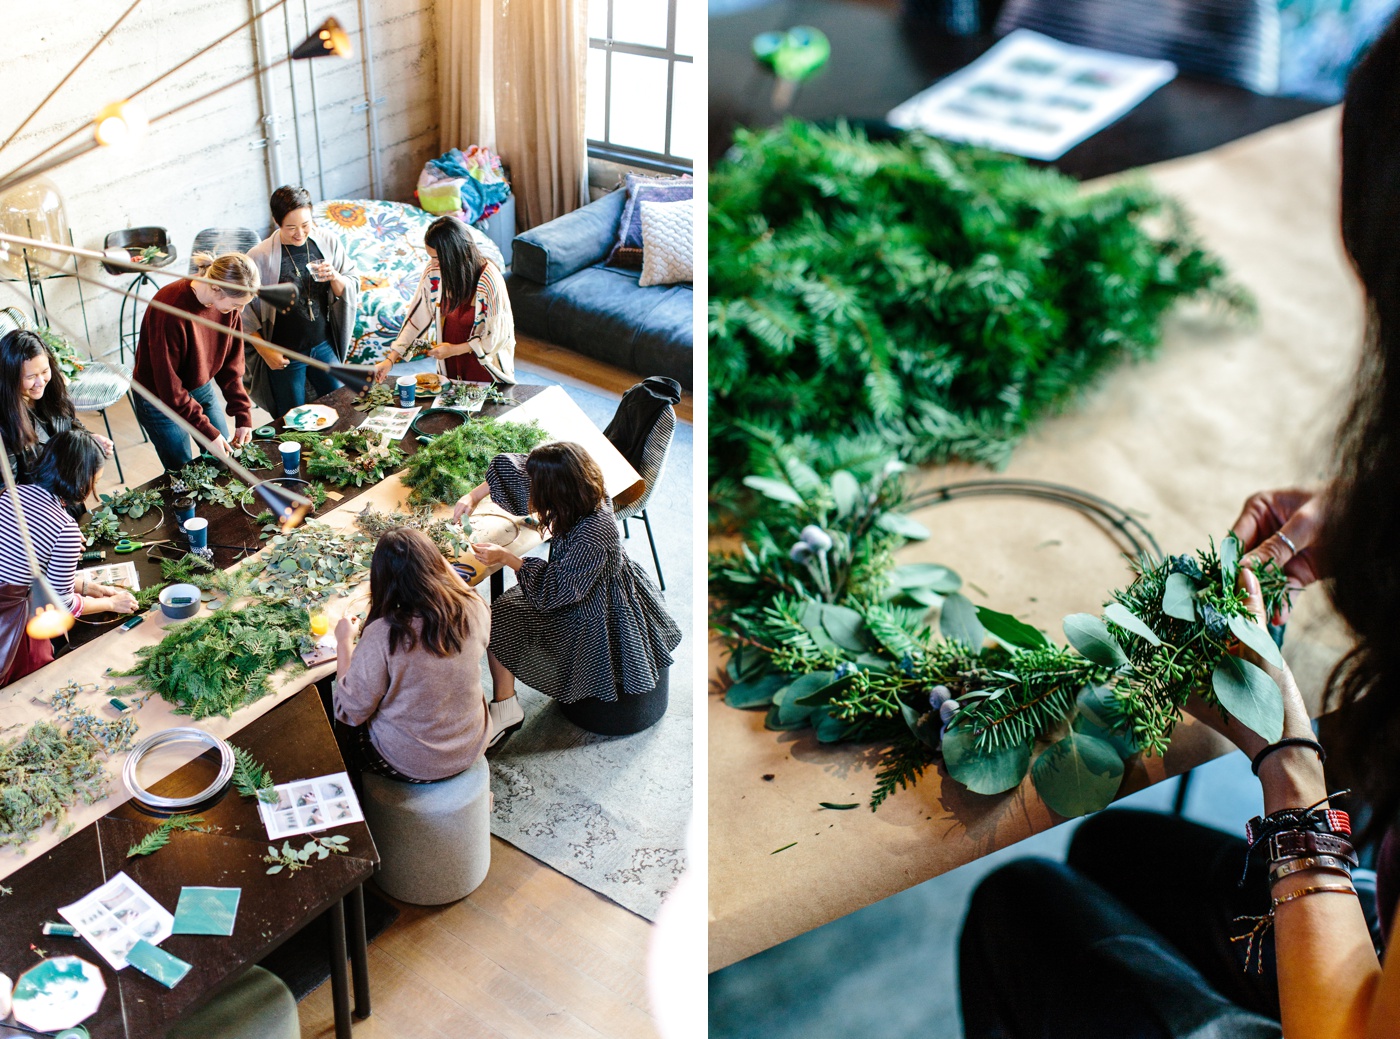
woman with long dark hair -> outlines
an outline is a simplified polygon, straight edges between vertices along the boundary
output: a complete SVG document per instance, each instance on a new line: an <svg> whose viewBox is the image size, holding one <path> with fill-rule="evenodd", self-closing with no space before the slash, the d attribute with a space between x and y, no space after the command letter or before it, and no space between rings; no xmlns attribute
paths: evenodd
<svg viewBox="0 0 1400 1039"><path fill-rule="evenodd" d="M425 534L409 528L394 528L380 537L371 562L369 611L358 646L352 646L352 624L348 618L337 622L338 660L334 707L347 764L355 772L371 772L409 783L432 782L458 774L473 765L487 747L491 731L480 666L490 637L491 611L477 593L459 578Z"/></svg>
<svg viewBox="0 0 1400 1039"><path fill-rule="evenodd" d="M85 429L78 419L55 356L38 334L27 330L13 330L0 337L0 430L13 472L21 480L36 461L40 450L53 436L70 429ZM113 444L107 437L91 434L106 455L111 456Z"/></svg>
<svg viewBox="0 0 1400 1039"><path fill-rule="evenodd" d="M515 678L565 704L592 698L613 703L621 696L646 694L655 688L682 636L645 571L625 553L599 466L581 446L565 441L539 445L528 455L502 454L489 465L486 481L461 498L454 509L455 521L470 513L487 497L512 514L533 516L551 536L550 559L522 558L495 544L473 544L473 552L486 566L505 565L515 570L517 583L492 603L493 636L488 656L501 727L519 726L524 717L515 695Z"/></svg>
<svg viewBox="0 0 1400 1039"><path fill-rule="evenodd" d="M1400 252L1395 243L1400 201L1400 20L1376 42L1350 78L1342 121L1342 229L1344 244L1367 295L1368 333L1355 396L1339 432L1336 471L1327 489L1270 491L1250 498L1234 528L1248 550L1239 580L1258 621L1265 621L1258 582L1249 568L1271 559L1281 565L1293 590L1327 577L1332 602L1357 639L1329 678L1325 699L1340 709L1329 728L1329 751L1371 818L1360 834L1330 808L1321 747L1291 672L1268 668L1284 693L1283 738L1273 744L1197 702L1196 715L1223 732L1250 756L1262 788L1264 814L1252 825L1251 842L1163 815L1111 810L1085 822L1076 833L1066 865L1026 859L989 876L974 897L962 938L961 978L966 1036L1217 1036L1366 1039L1400 1036L1400 958L1376 953L1394 933L1400 878L1400 647L1393 626L1400 611ZM1374 895L1352 875L1358 846L1380 837Z"/></svg>
<svg viewBox="0 0 1400 1039"><path fill-rule="evenodd" d="M406 314L403 327L384 359L375 366L380 381L406 354L410 345L435 329L438 344L426 355L439 360L439 373L449 379L515 384L514 356L515 338L513 316L501 271L479 251L466 224L455 217L445 215L432 223L424 234L425 247L430 259Z"/></svg>
<svg viewBox="0 0 1400 1039"><path fill-rule="evenodd" d="M131 613L137 603L130 591L76 578L84 540L72 515L94 491L103 471L105 453L97 438L82 429L59 432L44 445L26 479L17 489L35 554L50 584L75 616L106 612ZM33 639L25 633L32 575L9 493L0 489L0 677L0 684L8 684L53 660L53 647L48 639Z"/></svg>

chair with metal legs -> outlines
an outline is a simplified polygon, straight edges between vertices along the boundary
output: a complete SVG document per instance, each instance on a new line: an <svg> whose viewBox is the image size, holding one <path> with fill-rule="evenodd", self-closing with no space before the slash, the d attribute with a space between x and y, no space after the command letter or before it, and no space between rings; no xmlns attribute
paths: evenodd
<svg viewBox="0 0 1400 1039"><path fill-rule="evenodd" d="M660 589L666 590L653 531L650 522L648 504L660 482L674 437L676 420L674 409L669 404L662 411L658 412L655 424L646 439L642 463L638 470L646 487L639 498L618 510L616 517L622 521L624 537L630 537L627 520L637 518L643 522L651 550Z"/></svg>

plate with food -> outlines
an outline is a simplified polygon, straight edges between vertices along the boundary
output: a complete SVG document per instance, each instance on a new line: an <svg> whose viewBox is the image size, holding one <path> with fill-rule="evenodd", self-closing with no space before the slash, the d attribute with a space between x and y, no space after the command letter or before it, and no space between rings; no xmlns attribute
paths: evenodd
<svg viewBox="0 0 1400 1039"><path fill-rule="evenodd" d="M442 376L435 372L424 372L416 374L416 396L430 398L438 396L447 382Z"/></svg>
<svg viewBox="0 0 1400 1039"><path fill-rule="evenodd" d="M338 421L339 415L334 409L323 405L308 404L291 409L284 417L284 424L289 429L297 431L310 431L328 429Z"/></svg>

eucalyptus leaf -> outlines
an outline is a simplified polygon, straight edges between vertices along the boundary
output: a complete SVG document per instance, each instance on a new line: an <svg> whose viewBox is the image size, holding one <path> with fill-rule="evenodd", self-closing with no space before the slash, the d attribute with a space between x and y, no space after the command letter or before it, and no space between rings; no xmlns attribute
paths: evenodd
<svg viewBox="0 0 1400 1039"><path fill-rule="evenodd" d="M791 505L801 506L805 504L803 498L786 482L770 478L750 475L745 477L742 482L747 486L759 492L769 499Z"/></svg>
<svg viewBox="0 0 1400 1039"><path fill-rule="evenodd" d="M937 715L927 712L921 715L913 708L901 701L899 705L902 717L911 733L926 746L932 749L937 749L939 745L940 729L940 723Z"/></svg>
<svg viewBox="0 0 1400 1039"><path fill-rule="evenodd" d="M948 567L932 563L914 563L900 566L891 571L890 578L893 586L904 590L925 589L942 595L946 595L958 591L962 583L960 576Z"/></svg>
<svg viewBox="0 0 1400 1039"><path fill-rule="evenodd" d="M1285 665L1280 649L1265 629L1248 616L1238 615L1229 618L1229 627L1232 633L1245 645L1274 667L1281 668Z"/></svg>
<svg viewBox="0 0 1400 1039"><path fill-rule="evenodd" d="M1040 754L1031 769L1032 779L1041 798L1054 811L1067 818L1075 818L1107 807L1119 790L1124 773L1124 764L1118 752L1110 743L1087 734L1073 731Z"/></svg>
<svg viewBox="0 0 1400 1039"><path fill-rule="evenodd" d="M925 608L934 608L941 607L946 599L944 595L925 588L914 588L916 589L896 590L896 594L905 601L911 601Z"/></svg>
<svg viewBox="0 0 1400 1039"><path fill-rule="evenodd" d="M939 618L940 631L945 639L958 642L970 647L974 654L980 653L988 635L981 622L975 605L961 593L954 593L946 597L942 606Z"/></svg>
<svg viewBox="0 0 1400 1039"><path fill-rule="evenodd" d="M990 795L1006 792L1018 786L1029 769L1031 746L1029 742L988 751L976 749L973 728L955 726L943 732L942 749L945 766L949 775L974 793Z"/></svg>
<svg viewBox="0 0 1400 1039"><path fill-rule="evenodd" d="M1234 588L1236 582L1241 551L1240 541L1232 531L1221 541L1219 552L1223 590L1230 591Z"/></svg>
<svg viewBox="0 0 1400 1039"><path fill-rule="evenodd" d="M1072 723L1073 730L1101 739L1110 744L1125 761L1141 749L1133 735L1114 726L1111 720L1113 713L1109 707L1114 694L1109 687L1097 685L1086 685L1076 697L1076 709Z"/></svg>
<svg viewBox="0 0 1400 1039"><path fill-rule="evenodd" d="M770 706L775 693L790 681L790 676L783 674L767 674L754 679L746 679L733 683L725 693L725 702L728 706L736 708L752 708Z"/></svg>
<svg viewBox="0 0 1400 1039"><path fill-rule="evenodd" d="M839 680L834 680L834 672L826 671L819 673L827 677L827 681L813 691L801 694L794 702L804 706L819 706L827 704L836 696L851 686L855 681L854 677L849 675Z"/></svg>
<svg viewBox="0 0 1400 1039"><path fill-rule="evenodd" d="M930 536L930 532L921 524L905 514L893 512L886 512L881 515L875 525L888 532L903 537L909 540L925 540Z"/></svg>
<svg viewBox="0 0 1400 1039"><path fill-rule="evenodd" d="M822 626L832 641L841 648L853 652L860 652L867 649L867 644L861 633L865 627L864 619L857 611L849 607L832 604L821 604Z"/></svg>
<svg viewBox="0 0 1400 1039"><path fill-rule="evenodd" d="M773 695L773 705L778 708L780 722L785 725L799 723L806 723L813 710L813 706L799 703L800 698L816 692L831 684L835 677L834 672L824 671L805 674L790 682Z"/></svg>
<svg viewBox="0 0 1400 1039"><path fill-rule="evenodd" d="M1008 647L1030 649L1038 649L1049 645L1048 639L1042 632L1010 615L979 606L977 612L979 620L989 634Z"/></svg>
<svg viewBox="0 0 1400 1039"><path fill-rule="evenodd" d="M1072 646L1084 657L1094 663L1104 667L1119 668L1129 661L1120 645L1109 631L1103 620L1091 614L1077 613L1065 617L1063 623L1064 634Z"/></svg>
<svg viewBox="0 0 1400 1039"><path fill-rule="evenodd" d="M825 650L834 650L839 648L828 633L824 624L824 603L814 600L809 600L804 604L800 619L802 625L820 649Z"/></svg>
<svg viewBox="0 0 1400 1039"><path fill-rule="evenodd" d="M765 728L774 731L792 731L808 727L809 721L805 717L799 721L787 722L783 721L780 713L781 709L779 705L775 704L770 707L765 719Z"/></svg>
<svg viewBox="0 0 1400 1039"><path fill-rule="evenodd" d="M1194 622L1197 616L1195 604L1196 590L1190 578L1181 573L1171 573L1166 577L1162 605L1163 614L1183 621Z"/></svg>
<svg viewBox="0 0 1400 1039"><path fill-rule="evenodd" d="M1162 641L1148 625L1120 603L1112 602L1107 605L1104 610L1104 616L1107 620L1128 631L1139 636L1155 647L1161 645Z"/></svg>
<svg viewBox="0 0 1400 1039"><path fill-rule="evenodd" d="M858 723L845 720L831 716L829 708L825 706L816 707L809 719L816 733L817 739L823 743L835 743L847 738L858 729Z"/></svg>
<svg viewBox="0 0 1400 1039"><path fill-rule="evenodd" d="M860 492L859 481L847 470L838 470L832 474L830 485L838 516L844 518L852 514L858 505Z"/></svg>
<svg viewBox="0 0 1400 1039"><path fill-rule="evenodd" d="M1271 744L1282 737L1284 715L1282 692L1273 679L1263 670L1235 656L1225 656L1212 674L1212 688L1222 707L1233 717Z"/></svg>

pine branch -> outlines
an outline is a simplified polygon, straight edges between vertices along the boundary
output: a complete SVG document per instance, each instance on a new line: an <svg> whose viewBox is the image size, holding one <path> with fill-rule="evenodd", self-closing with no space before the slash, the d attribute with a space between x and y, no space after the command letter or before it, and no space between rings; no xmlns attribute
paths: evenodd
<svg viewBox="0 0 1400 1039"><path fill-rule="evenodd" d="M275 785L271 774L244 749L234 746L235 767L232 777L232 783L241 795L265 803L275 803L276 795L273 789Z"/></svg>
<svg viewBox="0 0 1400 1039"><path fill-rule="evenodd" d="M204 825L204 819L199 816L177 815L166 820L137 843L129 847L126 858L131 858L150 855L166 846L169 842L174 831L214 832L218 827Z"/></svg>

